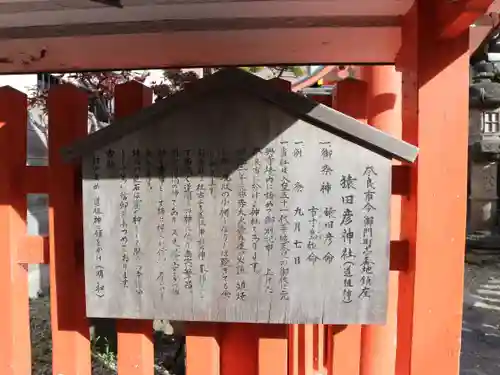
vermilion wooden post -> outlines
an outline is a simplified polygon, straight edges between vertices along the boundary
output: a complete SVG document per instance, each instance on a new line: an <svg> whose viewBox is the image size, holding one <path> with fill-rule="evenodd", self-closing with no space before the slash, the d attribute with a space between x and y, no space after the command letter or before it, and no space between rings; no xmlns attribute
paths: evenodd
<svg viewBox="0 0 500 375"><path fill-rule="evenodd" d="M81 185L78 177L78 166L63 162L60 153L61 148L86 135L88 120L88 103L86 94L72 85L61 85L50 89L48 100L49 120L49 225L51 313L53 352L53 374L76 374L89 375L91 370L90 359L89 328L85 310L85 294L82 245L81 209L75 209L81 202L77 202Z"/></svg>
<svg viewBox="0 0 500 375"><path fill-rule="evenodd" d="M394 375L397 337L397 299L399 276L399 271L391 271L389 276L387 322L382 326L375 325L363 326L361 336L361 375ZM368 123L396 137L401 138L402 121L401 116L401 74L397 72L394 66L371 66L363 68L363 78L368 82ZM401 196L391 196L391 240L399 240L401 223Z"/></svg>
<svg viewBox="0 0 500 375"><path fill-rule="evenodd" d="M436 37L438 26L434 23L437 7L444 4L437 1L417 1L403 21L403 41L402 54L398 62L403 74L403 139L420 147L417 163L411 165L411 196L403 201L402 214L402 230L410 245L409 272L401 274L399 300L397 367L396 375L458 375L462 316L463 275L465 242L467 168L469 59L468 50L468 28L455 37L440 41Z"/></svg>
<svg viewBox="0 0 500 375"><path fill-rule="evenodd" d="M0 149L2 153L0 160L0 292L2 298L2 306L0 318L0 330L2 334L0 340L0 373L7 375L31 375L31 349L29 325L28 286L28 275L27 264L18 264L18 246L26 232L26 197L23 190L19 188L26 163L27 111L27 99L25 95L9 87L1 87L0 92Z"/></svg>
<svg viewBox="0 0 500 375"><path fill-rule="evenodd" d="M135 320L119 319L117 323L118 357L118 373L121 375L154 375L154 370L153 320ZM117 119L131 115L152 104L152 90L136 81L131 81L116 87L115 96L115 116Z"/></svg>
<svg viewBox="0 0 500 375"><path fill-rule="evenodd" d="M328 340L332 340L327 346L332 350L328 354L329 357L327 366L329 374L355 375L359 375L361 343L361 325L350 325L345 327L333 326L329 327L328 336ZM335 101L334 108L360 121L367 122L367 85L364 81L348 78L338 83Z"/></svg>
<svg viewBox="0 0 500 375"><path fill-rule="evenodd" d="M220 375L220 335L219 323L186 323L186 375Z"/></svg>
<svg viewBox="0 0 500 375"><path fill-rule="evenodd" d="M272 375L276 374L281 375L288 375L288 343L287 339L288 335L288 325L260 325L260 331L261 333L258 338L258 375Z"/></svg>

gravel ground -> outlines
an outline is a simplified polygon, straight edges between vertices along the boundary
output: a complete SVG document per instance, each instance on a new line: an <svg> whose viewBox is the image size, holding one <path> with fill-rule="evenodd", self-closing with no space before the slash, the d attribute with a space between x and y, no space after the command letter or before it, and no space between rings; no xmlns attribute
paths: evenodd
<svg viewBox="0 0 500 375"><path fill-rule="evenodd" d="M465 267L464 310L462 336L461 375L500 375L500 251L494 252L471 251L468 255Z"/></svg>
<svg viewBox="0 0 500 375"><path fill-rule="evenodd" d="M48 297L43 297L30 300L30 318L32 349L32 366L34 375L52 375L52 346L50 320L50 303ZM184 355L179 341L172 336L167 335L160 331L156 331L154 336L155 340L155 375L184 375ZM116 375L116 354L108 350L104 349L98 350L96 346L92 344L92 375Z"/></svg>

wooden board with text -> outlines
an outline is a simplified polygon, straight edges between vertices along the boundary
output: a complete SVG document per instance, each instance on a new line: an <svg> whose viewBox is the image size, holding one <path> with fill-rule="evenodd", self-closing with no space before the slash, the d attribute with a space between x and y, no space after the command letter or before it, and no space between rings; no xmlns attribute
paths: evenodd
<svg viewBox="0 0 500 375"><path fill-rule="evenodd" d="M314 104L294 94L274 92L264 84L263 97L230 89L214 89L200 99L169 99L154 105L139 116L103 129L68 151L73 158L79 152L82 158L87 315L91 317L158 319L225 322L359 324L385 323L389 261L389 210L391 178L391 154L410 161L417 153L412 147L328 108ZM248 85L261 83L250 77Z"/></svg>
<svg viewBox="0 0 500 375"><path fill-rule="evenodd" d="M379 320L384 316L388 261L388 208L391 165L382 157L300 120L291 119L277 110L273 113L263 104L251 106L256 110L263 110L272 117L260 131L255 123L253 137L238 137L238 118L226 117L224 129L217 130L213 122L193 119L177 130L151 129L99 151L85 163L84 202L86 247L94 249L87 256L89 315L98 316L246 322L290 323L297 322L335 323ZM267 139L270 128L285 122L287 128L273 139ZM210 137L198 128L211 129L215 136ZM182 135L200 134L189 139Z"/></svg>

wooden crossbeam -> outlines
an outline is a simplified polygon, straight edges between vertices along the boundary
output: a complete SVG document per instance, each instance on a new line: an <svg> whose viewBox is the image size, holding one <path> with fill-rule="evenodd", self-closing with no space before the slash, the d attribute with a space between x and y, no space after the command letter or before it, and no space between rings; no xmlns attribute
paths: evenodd
<svg viewBox="0 0 500 375"><path fill-rule="evenodd" d="M49 238L46 236L25 236L20 242L18 246L18 264L49 264ZM390 243L390 270L405 271L408 269L408 242L404 240L397 240Z"/></svg>
<svg viewBox="0 0 500 375"><path fill-rule="evenodd" d="M42 166L27 166L24 172L23 179L24 193L47 193L48 185L48 167ZM407 195L409 191L409 173L410 167L406 165L394 165L392 168L393 181L392 179L392 194L397 195Z"/></svg>
<svg viewBox="0 0 500 375"><path fill-rule="evenodd" d="M456 37L466 30L480 17L486 13L494 0L449 0L439 2L437 17L438 27L439 32L438 34L441 39L448 39Z"/></svg>

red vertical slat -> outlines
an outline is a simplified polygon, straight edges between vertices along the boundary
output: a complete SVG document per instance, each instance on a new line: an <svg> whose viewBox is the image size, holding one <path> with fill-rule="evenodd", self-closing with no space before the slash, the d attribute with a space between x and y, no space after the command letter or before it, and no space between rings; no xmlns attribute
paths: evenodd
<svg viewBox="0 0 500 375"><path fill-rule="evenodd" d="M328 345L332 350L328 355L328 370L329 374L355 375L359 375L360 366L361 344L361 325L349 325L340 327L330 327L328 334L328 340L333 340ZM367 122L367 85L364 81L348 78L338 83L337 88L336 99L334 107L338 110L360 121Z"/></svg>
<svg viewBox="0 0 500 375"><path fill-rule="evenodd" d="M118 371L119 375L154 375L154 370L153 320L130 320L122 319L117 321L118 351ZM116 87L115 95L115 117L118 119L131 115L152 104L152 90L136 81L132 81Z"/></svg>
<svg viewBox="0 0 500 375"><path fill-rule="evenodd" d="M396 360L396 373L407 375L456 375L459 371L459 363L462 316L467 184L469 54L469 31L440 42L435 35L439 29L435 16L443 2L435 1L417 1L403 20L402 29L403 47L400 61L403 74L403 139L420 147L417 163L411 165L411 185L409 197L403 201L402 214L402 233L409 242L409 271L400 275L398 323L398 344Z"/></svg>
<svg viewBox="0 0 500 375"><path fill-rule="evenodd" d="M17 264L17 245L24 236L26 231L26 198L24 192L18 187L26 162L27 110L27 96L9 87L1 87L0 92L0 149L3 154L0 160L0 292L2 298L2 308L0 312L0 331L2 335L0 339L0 373L7 375L26 375L31 374L31 348L29 326L28 284L27 264Z"/></svg>
<svg viewBox="0 0 500 375"><path fill-rule="evenodd" d="M89 326L86 317L83 261L77 258L77 253L81 254L82 234L81 217L81 202L78 202L81 185L77 178L78 166L61 161L60 151L62 147L70 145L73 141L87 135L88 103L86 94L72 85L62 85L51 88L48 99L49 121L49 227L51 314L53 350L53 374L62 374L89 375L91 370L90 361Z"/></svg>
<svg viewBox="0 0 500 375"><path fill-rule="evenodd" d="M260 325L259 329L261 333L258 338L258 375L276 375L274 374L284 375L288 375L288 341L287 341L289 329L287 325Z"/></svg>
<svg viewBox="0 0 500 375"><path fill-rule="evenodd" d="M220 349L219 324L215 323L186 323L186 375L220 375Z"/></svg>
<svg viewBox="0 0 500 375"><path fill-rule="evenodd" d="M393 375L395 371L395 365L397 334L397 306L399 275L399 271L390 271L389 278L387 321L385 325L362 326L362 338L361 375L375 375L382 374ZM397 138L401 138L402 123L401 116L401 73L397 72L394 66L372 66L363 68L364 77L368 83L369 99L368 104L369 124L392 135ZM401 229L401 196L392 195L391 200L391 240L399 240ZM405 178L405 176L392 176L393 179L398 177ZM393 164L402 164L397 161L393 161ZM401 185L402 181L396 182ZM393 258L391 253L391 264Z"/></svg>

